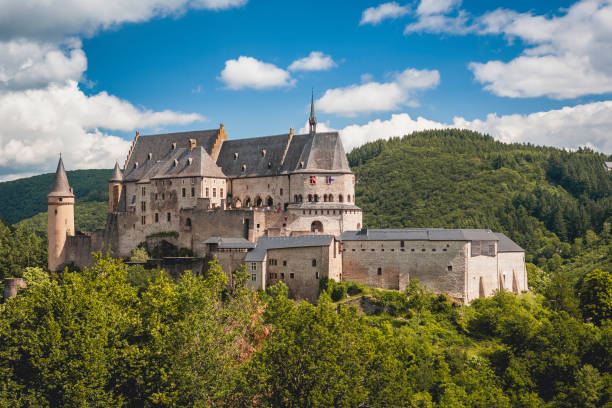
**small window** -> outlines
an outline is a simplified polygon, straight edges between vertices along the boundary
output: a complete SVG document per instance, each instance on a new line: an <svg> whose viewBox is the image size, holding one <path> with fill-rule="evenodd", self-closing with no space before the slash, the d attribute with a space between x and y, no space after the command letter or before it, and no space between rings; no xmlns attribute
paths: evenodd
<svg viewBox="0 0 612 408"><path fill-rule="evenodd" d="M182 196L183 198L186 197L186 188L182 188Z"/></svg>
<svg viewBox="0 0 612 408"><path fill-rule="evenodd" d="M354 253L355 249L355 248L353 248L352 250Z"/></svg>
<svg viewBox="0 0 612 408"><path fill-rule="evenodd" d="M316 259L312 259L312 266L315 267L317 266L317 261Z"/></svg>
<svg viewBox="0 0 612 408"><path fill-rule="evenodd" d="M190 218L187 218L186 221L186 225L187 227L191 227L192 226L192 222Z"/></svg>
<svg viewBox="0 0 612 408"><path fill-rule="evenodd" d="M427 250L424 248L422 248L422 252L425 252Z"/></svg>
<svg viewBox="0 0 612 408"><path fill-rule="evenodd" d="M155 200L158 200L158 195L156 192L154 198L155 196Z"/></svg>
<svg viewBox="0 0 612 408"><path fill-rule="evenodd" d="M316 279L319 279L319 272L316 272L315 275Z"/></svg>
<svg viewBox="0 0 612 408"><path fill-rule="evenodd" d="M208 198L209 198L209 189L210 188L206 187L205 192L205 197Z"/></svg>
<svg viewBox="0 0 612 408"><path fill-rule="evenodd" d="M259 229L260 228L260 224L258 224L255 226Z"/></svg>
<svg viewBox="0 0 612 408"><path fill-rule="evenodd" d="M447 251L447 248L443 248L442 251L445 252Z"/></svg>
<svg viewBox="0 0 612 408"><path fill-rule="evenodd" d="M158 223L159 221L159 214L157 213L155 213L154 220L155 218L155 223Z"/></svg>
<svg viewBox="0 0 612 408"><path fill-rule="evenodd" d="M432 248L432 252L436 252L436 248Z"/></svg>
<svg viewBox="0 0 612 408"><path fill-rule="evenodd" d="M400 247L404 248L405 244L405 241L400 241Z"/></svg>
<svg viewBox="0 0 612 408"><path fill-rule="evenodd" d="M141 209L143 212L146 211L146 202L144 201L142 202L141 203Z"/></svg>
<svg viewBox="0 0 612 408"><path fill-rule="evenodd" d="M256 274L251 274L251 279L252 281L256 281Z"/></svg>
<svg viewBox="0 0 612 408"><path fill-rule="evenodd" d="M255 271L256 269L257 271L257 264L254 262L252 262L251 265L251 270Z"/></svg>
<svg viewBox="0 0 612 408"><path fill-rule="evenodd" d="M294 273L290 273L290 279L294 279Z"/></svg>
<svg viewBox="0 0 612 408"><path fill-rule="evenodd" d="M191 197L195 197L195 188L192 187L191 190Z"/></svg>
<svg viewBox="0 0 612 408"><path fill-rule="evenodd" d="M285 274L284 273L280 273L280 278L283 279L285 278Z"/></svg>
<svg viewBox="0 0 612 408"><path fill-rule="evenodd" d="M380 275L378 276L382 275L382 269L383 268L379 267L377 269L377 275Z"/></svg>
<svg viewBox="0 0 612 408"><path fill-rule="evenodd" d="M223 198L224 197L223 192L224 194L223 189L222 187L220 190L220 198Z"/></svg>
<svg viewBox="0 0 612 408"><path fill-rule="evenodd" d="M316 176L310 176L309 180L310 184L316 184Z"/></svg>
<svg viewBox="0 0 612 408"><path fill-rule="evenodd" d="M361 251L366 251L366 249L364 248L362 248Z"/></svg>
<svg viewBox="0 0 612 408"><path fill-rule="evenodd" d="M144 225L146 224L146 216L141 216L141 224Z"/></svg>
<svg viewBox="0 0 612 408"><path fill-rule="evenodd" d="M141 192L143 196L146 195L146 189L147 188L143 187L141 188Z"/></svg>
<svg viewBox="0 0 612 408"><path fill-rule="evenodd" d="M283 188L280 188L279 193L281 197L283 194Z"/></svg>
<svg viewBox="0 0 612 408"><path fill-rule="evenodd" d="M413 248L412 247L411 252L415 252L415 249Z"/></svg>
<svg viewBox="0 0 612 408"><path fill-rule="evenodd" d="M165 200L165 193L162 193L162 200Z"/></svg>
<svg viewBox="0 0 612 408"><path fill-rule="evenodd" d="M452 267L450 264L447 268L448 272L452 272Z"/></svg>
<svg viewBox="0 0 612 408"><path fill-rule="evenodd" d="M287 266L287 261L285 260L283 260L283 266Z"/></svg>
<svg viewBox="0 0 612 408"><path fill-rule="evenodd" d="M212 191L213 198L216 198L216 188L213 188Z"/></svg>
<svg viewBox="0 0 612 408"><path fill-rule="evenodd" d="M169 211L167 214L167 222L171 222L171 214Z"/></svg>

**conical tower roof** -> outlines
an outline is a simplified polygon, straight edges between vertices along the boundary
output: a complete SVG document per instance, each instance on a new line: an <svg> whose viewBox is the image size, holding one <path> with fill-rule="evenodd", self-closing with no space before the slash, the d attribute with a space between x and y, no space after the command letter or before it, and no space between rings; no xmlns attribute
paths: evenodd
<svg viewBox="0 0 612 408"><path fill-rule="evenodd" d="M123 181L123 174L119 166L118 162L116 162L113 172L112 177L108 180L111 181Z"/></svg>
<svg viewBox="0 0 612 408"><path fill-rule="evenodd" d="M71 191L66 173L61 156L60 156L53 184L50 192L48 196L74 197L74 195Z"/></svg>

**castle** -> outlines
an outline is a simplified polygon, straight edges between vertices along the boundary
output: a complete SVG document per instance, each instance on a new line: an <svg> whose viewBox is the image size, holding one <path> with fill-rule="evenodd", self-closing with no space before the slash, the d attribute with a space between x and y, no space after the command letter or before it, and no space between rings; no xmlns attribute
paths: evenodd
<svg viewBox="0 0 612 408"><path fill-rule="evenodd" d="M248 288L262 289L283 280L293 297L316 301L320 279L350 280L381 288L403 290L410 279L418 279L433 291L446 293L467 303L476 298L488 296L498 289L520 292L528 289L523 249L502 234L486 230L408 229L375 230L362 228L362 211L355 203L355 177L350 168L338 132L319 133L312 100L308 134L294 134L293 127L287 134L230 141L222 123L219 129L143 136L137 132L122 169L116 163L109 185L109 211L105 229L92 232L76 232L74 226L74 196L60 157L52 189L47 198L48 209L49 269L55 271L69 264L82 268L93 264L92 252L111 249L116 257L127 258L137 246L176 248L178 252L157 261L168 269L204 271L207 259L217 258L227 274L244 264L249 274Z"/></svg>

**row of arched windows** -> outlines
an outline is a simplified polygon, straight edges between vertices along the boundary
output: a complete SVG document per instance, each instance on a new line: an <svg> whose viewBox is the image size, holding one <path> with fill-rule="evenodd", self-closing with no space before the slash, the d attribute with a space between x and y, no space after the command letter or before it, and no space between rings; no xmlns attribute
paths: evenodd
<svg viewBox="0 0 612 408"><path fill-rule="evenodd" d="M274 205L274 201L272 197L268 196L265 200L258 196L253 200L248 196L242 200L237 197L234 201L234 208L249 207L262 207L266 206L270 207Z"/></svg>
<svg viewBox="0 0 612 408"><path fill-rule="evenodd" d="M270 207L274 205L274 201L272 197L268 196L265 200L258 196L252 200L248 195L245 199L236 198L234 201L234 208L249 207L262 207L266 206ZM321 197L317 194L309 194L307 197L307 201L316 203L321 201ZM323 194L323 202L334 202L334 194ZM303 197L300 193L300 195L294 195L294 203L303 203ZM344 196L340 193L337 198L339 203L344 203ZM351 196L350 193L347 197L347 202L351 202Z"/></svg>

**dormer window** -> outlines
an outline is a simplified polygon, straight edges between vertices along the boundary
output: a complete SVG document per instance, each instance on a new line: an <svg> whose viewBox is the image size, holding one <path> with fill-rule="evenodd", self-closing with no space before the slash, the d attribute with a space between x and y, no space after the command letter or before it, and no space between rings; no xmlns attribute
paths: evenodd
<svg viewBox="0 0 612 408"><path fill-rule="evenodd" d="M242 170L243 172L246 171L246 166L244 163L242 166Z"/></svg>
<svg viewBox="0 0 612 408"><path fill-rule="evenodd" d="M134 163L134 169L138 168L139 164L137 161Z"/></svg>
<svg viewBox="0 0 612 408"><path fill-rule="evenodd" d="M234 154L234 160L237 160L239 156L238 152L234 152L233 156Z"/></svg>
<svg viewBox="0 0 612 408"><path fill-rule="evenodd" d="M173 161L173 165L175 168L178 164L178 161L179 160L175 159Z"/></svg>
<svg viewBox="0 0 612 408"><path fill-rule="evenodd" d="M152 160L153 155L150 151L150 153L148 153L148 160Z"/></svg>
<svg viewBox="0 0 612 408"><path fill-rule="evenodd" d="M176 148L176 142L173 142L171 146L171 150L175 150Z"/></svg>
<svg viewBox="0 0 612 408"><path fill-rule="evenodd" d="M264 149L262 149L261 152L262 157L265 157L266 153L266 150Z"/></svg>
<svg viewBox="0 0 612 408"><path fill-rule="evenodd" d="M299 165L299 168L303 168L304 167L304 163L302 160Z"/></svg>
<svg viewBox="0 0 612 408"><path fill-rule="evenodd" d="M272 163L270 162L268 162L268 168L271 168L272 167Z"/></svg>
<svg viewBox="0 0 612 408"><path fill-rule="evenodd" d="M188 158L187 163L188 161L188 165L191 165L192 164L193 158Z"/></svg>

